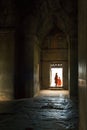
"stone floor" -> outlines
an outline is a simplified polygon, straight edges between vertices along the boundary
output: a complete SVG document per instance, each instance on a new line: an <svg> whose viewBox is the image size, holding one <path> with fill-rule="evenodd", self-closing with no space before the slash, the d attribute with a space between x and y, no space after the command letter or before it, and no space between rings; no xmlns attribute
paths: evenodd
<svg viewBox="0 0 87 130"><path fill-rule="evenodd" d="M2 100L0 103L0 130L78 130L78 102L76 99L72 100L69 98L68 91L59 91L47 90L49 91L43 90L45 91L40 91L40 92L39 96L33 98L25 99L10 101L3 102Z"/></svg>

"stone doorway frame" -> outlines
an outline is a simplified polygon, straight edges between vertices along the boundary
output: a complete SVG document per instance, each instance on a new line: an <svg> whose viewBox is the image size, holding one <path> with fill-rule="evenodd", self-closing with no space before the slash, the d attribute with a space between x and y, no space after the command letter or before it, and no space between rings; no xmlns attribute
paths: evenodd
<svg viewBox="0 0 87 130"><path fill-rule="evenodd" d="M50 78L49 83L49 88L63 88L63 82L61 87L59 86L55 87L57 86L51 86L51 79L52 81L51 76L51 70L52 68L57 69L62 68L62 83L63 81L63 64L61 63L51 63L50 66L50 71L49 69L50 73L49 78L50 76L49 80Z"/></svg>

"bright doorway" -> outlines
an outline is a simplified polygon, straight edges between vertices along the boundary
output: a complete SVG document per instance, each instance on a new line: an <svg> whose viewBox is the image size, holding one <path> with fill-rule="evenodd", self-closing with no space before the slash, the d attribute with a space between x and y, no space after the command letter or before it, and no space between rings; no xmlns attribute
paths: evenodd
<svg viewBox="0 0 87 130"><path fill-rule="evenodd" d="M56 68L55 69L54 67L50 69L50 87L63 87L63 68L62 67ZM58 75L58 79L60 76L61 81L61 84L57 86L55 84L55 76L56 72Z"/></svg>

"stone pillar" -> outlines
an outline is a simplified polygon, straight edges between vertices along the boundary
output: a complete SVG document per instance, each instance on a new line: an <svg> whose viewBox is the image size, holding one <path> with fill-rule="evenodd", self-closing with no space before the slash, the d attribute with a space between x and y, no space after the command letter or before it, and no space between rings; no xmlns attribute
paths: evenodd
<svg viewBox="0 0 87 130"><path fill-rule="evenodd" d="M0 30L0 100L10 100L14 98L14 86L13 84L14 80L13 76L14 78L14 39L15 39L14 35L14 31L10 30L10 31L6 29L7 30Z"/></svg>
<svg viewBox="0 0 87 130"><path fill-rule="evenodd" d="M70 96L73 97L77 97L78 95L78 47L77 49L78 44L77 39L76 41L75 36L72 41L71 39L70 48Z"/></svg>
<svg viewBox="0 0 87 130"><path fill-rule="evenodd" d="M15 71L14 82L14 97L17 98L24 98L25 96L25 52L23 51L25 51L24 36L24 32L23 27L18 27L20 28L17 28L15 35L15 68L14 73Z"/></svg>
<svg viewBox="0 0 87 130"><path fill-rule="evenodd" d="M25 93L26 97L33 97L34 93L33 91L34 83L34 76L33 78L34 70L34 37L30 35L28 36L26 36L25 45Z"/></svg>
<svg viewBox="0 0 87 130"><path fill-rule="evenodd" d="M38 95L40 88L40 47L38 38L35 36L34 40L35 38L34 51L34 96Z"/></svg>
<svg viewBox="0 0 87 130"><path fill-rule="evenodd" d="M5 1L7 0L1 0L0 3L0 100L10 100L14 98L14 84L13 86L14 80L14 52L15 46L14 48L15 44L15 4L14 0L10 1L12 0Z"/></svg>
<svg viewBox="0 0 87 130"><path fill-rule="evenodd" d="M79 9L78 18L78 79L79 83L78 81L79 91L79 130L87 130L87 1L85 0L79 0L78 3L78 11Z"/></svg>
<svg viewBox="0 0 87 130"><path fill-rule="evenodd" d="M34 80L33 78L34 70L34 43L33 36L27 35L25 36L23 33L23 29L21 34L21 31L18 32L18 37L16 42L15 57L15 98L24 98L33 97L34 93L33 92L34 82L33 84Z"/></svg>

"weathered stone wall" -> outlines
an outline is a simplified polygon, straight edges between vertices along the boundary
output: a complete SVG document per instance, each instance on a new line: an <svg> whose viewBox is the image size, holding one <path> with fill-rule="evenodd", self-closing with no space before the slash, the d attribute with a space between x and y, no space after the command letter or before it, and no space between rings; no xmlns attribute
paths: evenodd
<svg viewBox="0 0 87 130"><path fill-rule="evenodd" d="M79 83L78 81L79 91L79 114L80 118L78 119L80 119L79 126L79 130L87 130L87 1L85 0L81 1L83 0L79 0L78 5L79 14L78 17L78 67L79 65L78 74L78 79Z"/></svg>
<svg viewBox="0 0 87 130"><path fill-rule="evenodd" d="M34 96L38 95L38 94L40 90L40 50L39 43L37 42L39 42L37 38L35 38L34 51L34 78L33 76L34 80L34 87L33 85L34 89Z"/></svg>
<svg viewBox="0 0 87 130"><path fill-rule="evenodd" d="M21 31L19 35L18 33L18 37L16 42L15 57L15 98L24 98L33 97L34 93L34 75L33 77L34 73L34 45L35 39L34 41L34 36L30 35L26 34L28 35L24 35L24 33L22 36ZM22 30L22 34L23 32L25 30Z"/></svg>
<svg viewBox="0 0 87 130"><path fill-rule="evenodd" d="M4 0L1 0L0 3L0 100L9 100L14 98L14 52L15 46L14 48L15 44L15 30L14 28L15 24L14 26L15 20L15 13L14 9L15 7L14 0L13 1L9 0L8 1Z"/></svg>
<svg viewBox="0 0 87 130"><path fill-rule="evenodd" d="M7 30L1 31L0 29L0 100L9 100L14 98L14 84L13 86L14 80L14 32Z"/></svg>
<svg viewBox="0 0 87 130"><path fill-rule="evenodd" d="M78 79L77 81L78 77L78 46L77 48L78 44L77 37L76 40L74 36L73 41L71 41L70 48L70 62L69 60L70 68L70 96L78 96L78 81L77 83Z"/></svg>
<svg viewBox="0 0 87 130"><path fill-rule="evenodd" d="M34 44L35 40L33 36L29 36L26 38L25 45L25 86L24 84L25 88L25 93L26 97L33 97L34 95Z"/></svg>

